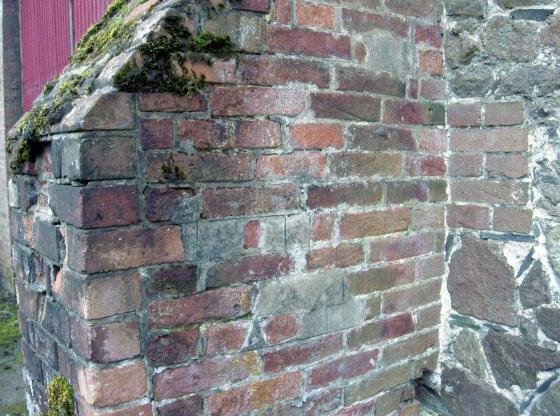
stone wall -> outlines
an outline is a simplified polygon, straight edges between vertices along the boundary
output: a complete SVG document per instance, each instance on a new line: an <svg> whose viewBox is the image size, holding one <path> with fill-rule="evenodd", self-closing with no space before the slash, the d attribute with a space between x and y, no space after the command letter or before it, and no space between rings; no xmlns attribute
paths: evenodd
<svg viewBox="0 0 560 416"><path fill-rule="evenodd" d="M30 412L45 410L45 387L52 376L61 373L74 385L80 415L355 415L418 414L418 404L410 381L437 367L441 284L444 273L444 215L446 200L446 148L442 40L438 22L443 8L436 1L362 0L331 2L244 0L229 3L211 19L182 14L191 27L231 35L238 51L234 58L208 64L186 62L186 70L204 73L210 85L199 96L179 97L166 94L125 94L112 89L109 75L131 55L114 56L98 79L96 91L74 103L73 110L44 138L37 159L14 177L11 204L12 231ZM131 46L153 29L172 0L151 9Z"/></svg>

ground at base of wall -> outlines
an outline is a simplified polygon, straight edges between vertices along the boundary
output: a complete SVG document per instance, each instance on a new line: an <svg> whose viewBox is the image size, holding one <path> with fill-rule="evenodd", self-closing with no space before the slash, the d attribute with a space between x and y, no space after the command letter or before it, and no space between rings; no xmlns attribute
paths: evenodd
<svg viewBox="0 0 560 416"><path fill-rule="evenodd" d="M25 397L22 370L22 361L19 340L19 330L17 324L17 310L15 306L15 301L0 292L0 416L14 416L27 414L25 403Z"/></svg>

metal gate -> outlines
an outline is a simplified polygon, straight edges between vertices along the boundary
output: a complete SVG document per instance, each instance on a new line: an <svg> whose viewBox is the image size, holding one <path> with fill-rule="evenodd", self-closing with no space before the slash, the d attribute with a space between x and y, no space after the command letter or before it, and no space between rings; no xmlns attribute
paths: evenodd
<svg viewBox="0 0 560 416"><path fill-rule="evenodd" d="M23 105L25 112L30 109L34 100L42 90L45 83L61 72L67 63L74 47L87 30L89 26L100 18L112 0L20 0L20 22L21 44Z"/></svg>

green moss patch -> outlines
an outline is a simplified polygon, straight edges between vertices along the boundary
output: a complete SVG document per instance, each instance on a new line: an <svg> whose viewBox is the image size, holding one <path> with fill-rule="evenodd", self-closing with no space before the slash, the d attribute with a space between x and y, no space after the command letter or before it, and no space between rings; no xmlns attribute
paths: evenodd
<svg viewBox="0 0 560 416"><path fill-rule="evenodd" d="M48 416L74 416L74 409L75 405L73 395L73 390L70 384L64 377L54 377L47 387L47 396Z"/></svg>

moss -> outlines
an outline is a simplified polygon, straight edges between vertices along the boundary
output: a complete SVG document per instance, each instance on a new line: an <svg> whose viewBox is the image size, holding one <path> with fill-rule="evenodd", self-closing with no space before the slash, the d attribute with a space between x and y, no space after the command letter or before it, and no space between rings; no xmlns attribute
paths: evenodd
<svg viewBox="0 0 560 416"><path fill-rule="evenodd" d="M74 406L73 389L67 380L62 377L54 377L47 387L47 396L48 416L74 416Z"/></svg>
<svg viewBox="0 0 560 416"><path fill-rule="evenodd" d="M161 170L163 175L166 180L178 182L182 181L186 179L186 175L182 169L178 166L172 156L170 156L166 163L161 165Z"/></svg>

